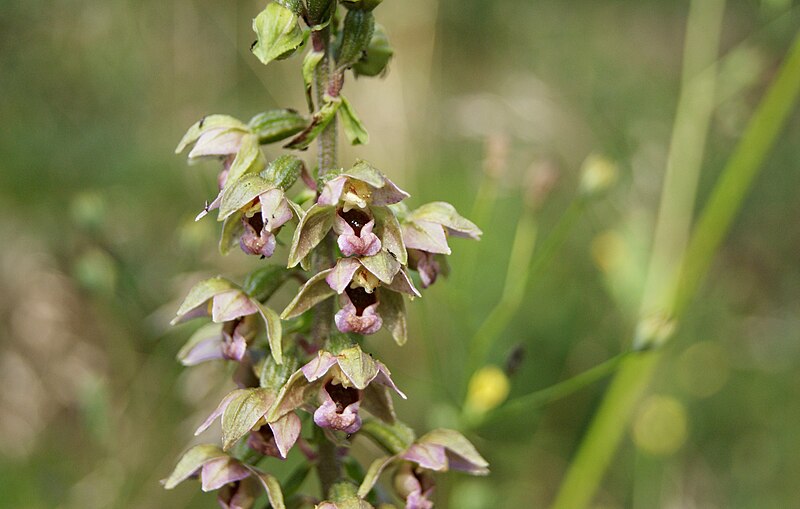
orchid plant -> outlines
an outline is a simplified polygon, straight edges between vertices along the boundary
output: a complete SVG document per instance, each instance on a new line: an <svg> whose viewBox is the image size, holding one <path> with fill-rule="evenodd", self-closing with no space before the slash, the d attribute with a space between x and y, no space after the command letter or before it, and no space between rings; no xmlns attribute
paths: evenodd
<svg viewBox="0 0 800 509"><path fill-rule="evenodd" d="M344 168L337 166L336 149L339 125L351 145L366 144L369 135L350 102L341 93L346 76L381 76L393 54L383 28L375 22L373 11L382 0L275 0L256 16L252 25L258 37L251 50L264 65L304 49L302 69L309 115L290 109L276 109L257 114L246 123L226 115L208 115L192 126L178 145L178 153L190 148L189 160L220 159L219 194L204 206L197 220L216 211L221 227L220 251L226 255L238 245L242 252L265 259L275 257L281 231L293 229L286 263L262 265L237 284L221 276L199 282L190 290L173 323L206 316L212 321L196 330L177 356L187 366L215 360L234 364L234 389L196 430L202 434L218 418L222 425L222 444L199 444L187 450L164 483L168 490L190 477L200 477L202 491L216 490L222 508L253 508L263 489L272 508L315 506L330 509L381 507L431 508L435 473L453 469L476 475L488 474L487 463L465 437L454 430L438 429L419 437L396 417L392 397L407 397L395 384L386 365L370 355L367 337L385 328L399 346L407 342L406 301L416 298L446 270L445 256L450 254L449 236L479 239L482 231L445 202L428 203L412 210L405 203L410 196L373 165L361 159ZM349 453L350 444L361 436L373 441L387 452L363 469ZM285 458L296 448L306 457L302 467L281 485L269 465ZM282 141L287 151L303 151L316 142L317 162L310 166L296 152L268 158L261 146ZM294 280L302 285L280 314L273 309L275 292ZM311 467L316 467L322 490L319 496L298 493ZM377 485L381 474L392 469L395 497Z"/></svg>

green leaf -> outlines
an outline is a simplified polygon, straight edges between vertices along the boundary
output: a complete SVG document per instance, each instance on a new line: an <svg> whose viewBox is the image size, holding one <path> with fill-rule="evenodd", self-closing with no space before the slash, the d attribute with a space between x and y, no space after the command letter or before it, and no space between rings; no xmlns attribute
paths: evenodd
<svg viewBox="0 0 800 509"><path fill-rule="evenodd" d="M220 277L216 277L199 282L191 288L187 296L179 308L176 314L176 318L171 322L173 325L180 322L181 317L186 314L202 305L215 296L230 290L236 289L236 285L225 279Z"/></svg>
<svg viewBox="0 0 800 509"><path fill-rule="evenodd" d="M363 352L360 347L356 345L340 352L337 356L338 365L346 376L358 390L364 390L377 375L378 371L377 365L370 355Z"/></svg>
<svg viewBox="0 0 800 509"><path fill-rule="evenodd" d="M192 125L183 137L175 150L176 155L183 152L189 145L193 143L205 132L212 129L236 129L244 131L248 131L248 127L236 118L227 115L213 114L202 118L201 120Z"/></svg>
<svg viewBox="0 0 800 509"><path fill-rule="evenodd" d="M291 109L273 109L259 114L253 117L248 124L251 131L257 135L260 144L266 144L276 142L294 135L303 130L307 123L307 119L295 110Z"/></svg>
<svg viewBox="0 0 800 509"><path fill-rule="evenodd" d="M297 15L283 5L274 2L268 4L264 10L253 20L253 29L257 35L258 39L252 49L253 54L265 65L274 60L288 57L302 44L304 37L299 25Z"/></svg>
<svg viewBox="0 0 800 509"><path fill-rule="evenodd" d="M304 258L321 242L331 229L334 221L335 208L332 206L322 206L315 204L304 214L299 224L294 233L292 243L288 257L288 267L294 267Z"/></svg>
<svg viewBox="0 0 800 509"><path fill-rule="evenodd" d="M260 481L266 492L272 509L285 509L283 494L278 480L273 476L248 465L247 467L253 474Z"/></svg>
<svg viewBox="0 0 800 509"><path fill-rule="evenodd" d="M241 220L243 214L241 211L237 211L225 219L223 223L219 245L220 254L227 255L232 248L239 245L239 238L242 234L244 230Z"/></svg>
<svg viewBox="0 0 800 509"><path fill-rule="evenodd" d="M382 246L395 257L400 264L407 265L408 261L407 256L407 251L403 241L401 226L397 218L390 208L386 207L371 207L373 214L380 229L380 235Z"/></svg>
<svg viewBox="0 0 800 509"><path fill-rule="evenodd" d="M385 72L387 66L393 55L393 51L388 40L385 30L381 25L376 23L372 37L364 55L352 68L354 75L357 77L362 75L371 77L380 75Z"/></svg>
<svg viewBox="0 0 800 509"><path fill-rule="evenodd" d="M390 254L384 249L373 256L369 256L361 257L360 260L363 266L385 284L390 284L401 267L400 263Z"/></svg>
<svg viewBox="0 0 800 509"><path fill-rule="evenodd" d="M341 42L336 53L335 57L337 65L337 70L341 71L350 67L360 60L367 49L371 40L375 25L373 13L362 10L350 10L345 17L343 24Z"/></svg>
<svg viewBox="0 0 800 509"><path fill-rule="evenodd" d="M283 148L302 150L307 148L328 125L331 121L335 121L336 114L341 104L340 98L328 98L322 106L312 117L311 121L308 126L287 144Z"/></svg>
<svg viewBox="0 0 800 509"><path fill-rule="evenodd" d="M173 471L168 478L162 481L164 485L165 489L172 489L178 484L189 477L205 463L213 459L227 456L218 446L210 444L202 444L193 447L184 453Z"/></svg>
<svg viewBox="0 0 800 509"><path fill-rule="evenodd" d="M222 432L223 450L229 449L252 429L260 419L264 416L274 400L270 391L260 388L245 390L230 402L222 415Z"/></svg>
<svg viewBox="0 0 800 509"><path fill-rule="evenodd" d="M218 221L223 221L238 211L241 211L261 194L275 187L275 185L261 176L253 174L248 174L229 185L226 185L222 193L218 217Z"/></svg>
<svg viewBox="0 0 800 509"><path fill-rule="evenodd" d="M267 265L249 273L245 279L242 286L243 290L255 300L262 302L266 302L279 287L291 276L292 272L284 267L279 265Z"/></svg>
<svg viewBox="0 0 800 509"><path fill-rule="evenodd" d="M304 162L296 156L292 155L283 155L272 161L262 173L261 171L261 176L273 183L274 187L284 190L289 189L296 181L304 167Z"/></svg>
<svg viewBox="0 0 800 509"><path fill-rule="evenodd" d="M378 310L383 320L383 324L390 332L393 338L399 346L403 346L406 342L407 338L407 326L405 302L402 294L393 291L382 289L380 295L380 300Z"/></svg>
<svg viewBox="0 0 800 509"><path fill-rule="evenodd" d="M314 105L312 95L312 89L314 78L314 72L317 66L324 56L326 54L322 51L318 51L310 50L305 56L303 61L302 72L305 88L306 98L308 105L310 111L314 112Z"/></svg>
<svg viewBox="0 0 800 509"><path fill-rule="evenodd" d="M306 282L295 297L287 306L281 314L281 318L285 320L298 316L320 302L334 295L335 291L329 286L325 279L332 269L328 269L317 274Z"/></svg>
<svg viewBox="0 0 800 509"><path fill-rule="evenodd" d="M378 480L381 474L390 464L396 460L396 456L382 456L373 461L368 468L363 481L358 489L357 495L362 498L366 498Z"/></svg>
<svg viewBox="0 0 800 509"><path fill-rule="evenodd" d="M345 134L352 145L357 145L369 143L369 136L365 127L346 98L341 97L342 102L342 106L340 110L341 114L342 122Z"/></svg>

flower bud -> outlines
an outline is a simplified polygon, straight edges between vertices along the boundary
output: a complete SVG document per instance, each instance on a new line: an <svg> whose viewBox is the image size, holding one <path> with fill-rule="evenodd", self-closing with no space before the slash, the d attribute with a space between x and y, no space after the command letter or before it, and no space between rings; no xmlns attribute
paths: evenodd
<svg viewBox="0 0 800 509"><path fill-rule="evenodd" d="M528 207L534 211L540 209L560 179L560 173L555 164L549 160L544 160L531 166L525 177L525 202Z"/></svg>
<svg viewBox="0 0 800 509"><path fill-rule="evenodd" d="M362 10L352 10L347 13L344 21L342 31L342 40L335 58L339 69L345 69L352 66L360 60L369 46L375 26L374 17L371 12Z"/></svg>
<svg viewBox="0 0 800 509"><path fill-rule="evenodd" d="M371 11L375 9L383 0L342 0L342 4L348 9L352 10Z"/></svg>
<svg viewBox="0 0 800 509"><path fill-rule="evenodd" d="M274 109L259 114L255 116L249 121L248 126L252 132L258 136L260 144L266 144L282 140L298 133L306 127L307 121L305 117L293 109Z"/></svg>
<svg viewBox="0 0 800 509"><path fill-rule="evenodd" d="M307 0L307 13L306 20L310 26L321 25L329 19L333 12L336 3L332 0Z"/></svg>
<svg viewBox="0 0 800 509"><path fill-rule="evenodd" d="M356 76L376 76L384 73L390 60L393 55L393 51L390 45L385 29L381 25L376 23L370 42L364 54L360 60L352 66L353 71Z"/></svg>
<svg viewBox="0 0 800 509"><path fill-rule="evenodd" d="M594 197L608 190L617 180L619 171L616 163L604 156L593 154L586 158L582 166L579 188L580 194L585 197Z"/></svg>

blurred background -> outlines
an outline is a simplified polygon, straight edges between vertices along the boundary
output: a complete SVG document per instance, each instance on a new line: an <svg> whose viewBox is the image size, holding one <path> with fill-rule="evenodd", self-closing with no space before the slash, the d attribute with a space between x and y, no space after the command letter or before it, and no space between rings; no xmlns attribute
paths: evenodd
<svg viewBox="0 0 800 509"><path fill-rule="evenodd" d="M298 56L264 68L250 53L251 21L264 2L197 0L4 0L0 5L0 493L0 508L216 507L192 482L166 493L159 484L194 437L191 432L232 384L220 364L183 369L174 356L195 325L167 326L185 289L203 277L223 273L239 277L259 263L237 252L224 259L216 251L217 223L192 219L214 190L217 167L212 163L189 167L172 151L187 127L207 113L228 113L241 119L277 105L304 108ZM441 425L462 427L492 465L492 476L476 479L445 475L437 494L439 506L463 509L544 507L550 502L605 387L602 380L545 407L522 407L497 419L466 419L460 409L467 388L470 343L502 296L519 221L526 220L543 240L571 213L571 223L550 263L525 277L519 265L509 279L522 281L480 362L510 368L510 399L544 388L613 357L629 345L641 295L681 81L682 52L689 2L681 0L501 0L388 0L376 12L397 52L385 80L348 80L344 90L371 132L369 146L343 149L342 164L363 156L412 193L412 207L437 198L449 201L485 231L480 244L453 239L450 281L436 283L411 308L411 339L401 350L383 332L366 343L387 364L410 399L396 402L399 414L420 432ZM800 200L800 114L794 112L673 342L594 502L602 508L798 508L797 481L800 477ZM724 13L717 92L699 185L698 204L704 200L800 26L800 5L790 0L730 0ZM583 161L597 153L617 165L621 176L611 191L576 214L572 206ZM356 440L356 455L368 459L375 451ZM300 459L274 464L280 478Z"/></svg>

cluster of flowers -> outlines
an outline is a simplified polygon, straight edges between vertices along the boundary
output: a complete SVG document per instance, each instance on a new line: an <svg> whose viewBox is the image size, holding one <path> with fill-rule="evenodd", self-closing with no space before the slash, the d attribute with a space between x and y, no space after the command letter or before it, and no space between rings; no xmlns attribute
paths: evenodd
<svg viewBox="0 0 800 509"><path fill-rule="evenodd" d="M244 253L270 259L276 252L277 236L288 225L295 224L286 265L266 265L249 274L241 286L220 276L200 282L191 289L172 323L210 316L211 322L197 329L177 356L187 366L220 359L238 365L233 378L237 386L196 430L199 435L220 418L223 446L204 444L188 449L164 484L169 490L187 478L199 476L204 491L219 490L218 500L223 508L247 509L253 506L259 484L266 490L272 508L282 509L293 493L284 492L276 478L261 467L266 457L285 459L295 444L311 463L318 459L312 444L327 440L344 451L354 435L370 437L391 454L376 460L363 478L340 478L330 491L326 501L315 500L318 508L370 507L379 500L373 486L387 466L395 465L395 489L407 509L431 508L432 473L454 469L476 474L487 474L487 463L461 433L440 429L418 438L395 417L391 393L406 397L396 386L387 367L362 349L364 337L385 328L399 345L405 344L407 334L405 297L414 298L446 272L449 236L479 239L481 231L446 202L432 202L410 211L402 202L410 196L369 163L359 160L351 167L313 177L300 157L285 155L268 162L260 146L292 136L305 142L318 132L319 116L315 114L310 121L293 110L270 110L245 123L225 115L209 115L191 127L176 150L180 153L190 147L189 160L212 158L222 160L218 195L202 209L197 219L216 211L222 226L220 251L227 254L237 244ZM294 278L303 284L280 315L266 304L280 287ZM314 315L324 301L333 297L339 302L331 323L323 324L324 337L319 336L320 315ZM284 16L290 10L279 2L268 4L269 16ZM329 267L313 261L325 250L336 250ZM343 99L326 103L343 105L341 114L355 116ZM305 425L317 430L304 439L301 433Z"/></svg>

